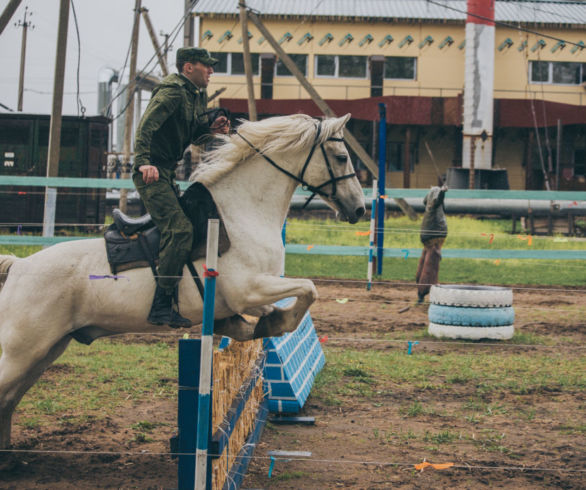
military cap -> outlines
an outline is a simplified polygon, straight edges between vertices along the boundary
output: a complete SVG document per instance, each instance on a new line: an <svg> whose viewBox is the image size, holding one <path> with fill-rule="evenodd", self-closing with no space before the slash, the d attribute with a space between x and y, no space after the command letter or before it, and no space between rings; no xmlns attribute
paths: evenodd
<svg viewBox="0 0 586 490"><path fill-rule="evenodd" d="M212 66L216 64L219 60L211 56L208 50L202 48L188 47L184 47L178 49L176 53L176 63L179 64L188 62L193 63L200 62L206 65Z"/></svg>

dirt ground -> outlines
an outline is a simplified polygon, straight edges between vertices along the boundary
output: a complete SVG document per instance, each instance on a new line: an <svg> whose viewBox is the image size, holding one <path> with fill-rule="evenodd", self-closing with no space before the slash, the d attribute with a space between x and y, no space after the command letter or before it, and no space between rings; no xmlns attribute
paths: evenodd
<svg viewBox="0 0 586 490"><path fill-rule="evenodd" d="M426 430L470 433L470 425L462 418L445 416L469 400L475 387L456 384L452 390L418 390L411 386L398 385L386 386L382 379L383 392L374 399L346 398L343 406L332 407L310 395L301 415L316 417L314 426L268 424L244 482L243 488L492 488L530 489L539 488L586 488L584 473L570 473L563 469L586 469L586 438L584 431L586 397L584 392L550 389L521 395L502 392L487 402L494 407L505 405L521 410L531 410L532 416L524 420L505 412L492 414L475 426L479 435L492 434L494 450L490 451L467 438L430 449L430 443L409 436ZM176 487L176 462L168 456L169 438L176 426L176 401L155 402L147 400L139 404L129 402L114 418L89 418L83 426L55 424L56 430L31 430L21 425L17 413L13 425L13 449L23 452L0 453L0 489L171 488ZM316 281L321 298L310 310L319 336L328 336L325 351L343 348L362 350L406 350L407 334L427 328L427 307L412 304L417 294L412 286L377 286L370 292L365 291L363 283ZM539 289L515 289L515 330L528 334L538 334L552 339L552 345L519 345L499 348L503 359L516 354L584 358L586 334L586 294L585 290ZM481 353L492 346L437 342L427 339L416 345L414 355L425 352L437 355L456 351ZM272 449L312 451L310 460L276 461L272 478L268 478L269 460L266 452ZM154 428L151 442L136 441L129 437L132 424L139 420L156 420L164 425ZM415 401L444 408L444 414L424 413L416 417L407 417L401 408ZM448 469L416 471L412 465L425 459L432 463L453 462L456 466ZM384 335L397 342L364 342L365 338L375 339ZM44 376L59 377L59 364L45 372ZM392 427L396 434L385 439L381 434ZM560 430L567 424L582 427L578 430ZM498 443L500 439L506 440L506 451Z"/></svg>

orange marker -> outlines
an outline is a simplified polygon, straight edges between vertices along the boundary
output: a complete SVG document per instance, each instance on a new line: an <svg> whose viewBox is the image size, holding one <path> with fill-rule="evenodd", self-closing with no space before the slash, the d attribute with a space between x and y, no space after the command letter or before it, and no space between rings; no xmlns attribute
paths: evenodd
<svg viewBox="0 0 586 490"><path fill-rule="evenodd" d="M368 236L370 235L370 231L360 232L362 231L357 231L355 232L357 236Z"/></svg>
<svg viewBox="0 0 586 490"><path fill-rule="evenodd" d="M314 249L314 245L308 245L307 248L308 251L312 249L313 247Z"/></svg>

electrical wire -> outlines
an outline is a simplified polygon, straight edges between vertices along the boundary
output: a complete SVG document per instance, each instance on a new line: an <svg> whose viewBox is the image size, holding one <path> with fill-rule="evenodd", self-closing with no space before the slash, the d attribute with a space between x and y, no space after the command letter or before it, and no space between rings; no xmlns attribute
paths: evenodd
<svg viewBox="0 0 586 490"><path fill-rule="evenodd" d="M189 8L181 18L178 23L169 34L169 45L172 45L179 34L180 30L184 25L191 14L191 10L195 7L199 0L194 0ZM136 76L135 80L148 76L154 71L157 65L156 62L148 72L146 71L151 62L156 59L163 47L162 45L155 52ZM126 111L131 103L133 95L128 97L128 102L123 108L112 120L116 120L122 116ZM114 97L110 103L110 106L116 98L120 97L125 91L127 91L130 84L128 84Z"/></svg>
<svg viewBox="0 0 586 490"><path fill-rule="evenodd" d="M74 0L70 0L71 5L73 14L77 40L78 52L77 62L76 79L76 92L77 114L79 118L80 112L83 118L85 115L86 109L80 97L80 73L81 51L81 44L79 28L77 16L75 7Z"/></svg>
<svg viewBox="0 0 586 490"><path fill-rule="evenodd" d="M442 3L434 0L425 0L429 3L454 11L465 14L469 16L484 20L509 29L522 31L542 37L558 41L576 46L582 49L583 45L577 43L553 36L541 33L541 32L522 27L520 24L517 26L502 21L498 21L487 17L454 7Z"/></svg>

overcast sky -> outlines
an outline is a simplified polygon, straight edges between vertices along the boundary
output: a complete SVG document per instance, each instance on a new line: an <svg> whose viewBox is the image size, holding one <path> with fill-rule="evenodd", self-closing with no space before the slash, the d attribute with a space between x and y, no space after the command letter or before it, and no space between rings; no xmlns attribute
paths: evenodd
<svg viewBox="0 0 586 490"><path fill-rule="evenodd" d="M33 15L29 19L35 29L28 29L24 84L23 112L50 114L51 110L58 23L59 0L23 0L10 22L0 36L0 102L15 111L17 107L22 28L13 26L15 22L22 21L26 6ZM97 115L97 89L100 70L108 66L118 70L123 66L131 36L135 0L74 0L79 26L81 50L80 73L80 97L87 110L86 115ZM77 115L76 90L76 77L78 54L78 46L73 13L70 8L63 114ZM142 5L148 9L155 31L171 32L181 19L185 0L143 0ZM138 68L142 68L153 55L154 50L144 23L141 18L139 39ZM174 44L175 48L180 47L184 41L182 28ZM169 69L173 72L174 50L169 53ZM6 6L9 0L0 0L0 13ZM153 73L160 74L158 67ZM161 44L164 38L158 37Z"/></svg>

